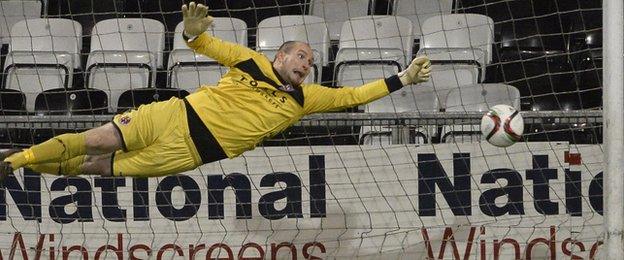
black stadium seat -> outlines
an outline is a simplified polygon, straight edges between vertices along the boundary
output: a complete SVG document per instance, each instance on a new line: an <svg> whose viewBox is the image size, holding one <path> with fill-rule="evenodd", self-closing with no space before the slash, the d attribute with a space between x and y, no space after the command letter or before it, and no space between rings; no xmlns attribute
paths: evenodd
<svg viewBox="0 0 624 260"><path fill-rule="evenodd" d="M40 115L99 115L106 114L108 107L107 96L104 91L95 89L53 89L42 92L36 97L35 112ZM30 132L31 136L28 137L30 143L39 143L59 134L76 132L82 130L76 129L62 129L55 128L51 129L36 129Z"/></svg>
<svg viewBox="0 0 624 260"><path fill-rule="evenodd" d="M5 115L18 115L26 113L26 99L25 94L18 90L8 89L0 89L0 115L4 116Z"/></svg>
<svg viewBox="0 0 624 260"><path fill-rule="evenodd" d="M0 89L0 119L4 116L22 115L26 114L26 99L25 95L21 92L17 90L7 89ZM23 132L18 129L4 128L0 130L0 148L9 147L15 147L17 143L29 143L20 139L24 136Z"/></svg>
<svg viewBox="0 0 624 260"><path fill-rule="evenodd" d="M166 88L144 88L140 89L129 90L122 93L119 99L117 108L119 113L139 106L144 104L148 104L157 101L162 101L170 99L172 97L177 97L182 98L190 94L187 91L182 89Z"/></svg>
<svg viewBox="0 0 624 260"><path fill-rule="evenodd" d="M53 89L42 92L36 97L35 109L36 113L50 115L64 115L68 114L81 115L105 114L107 111L107 103L108 105L106 94L104 91L96 89Z"/></svg>

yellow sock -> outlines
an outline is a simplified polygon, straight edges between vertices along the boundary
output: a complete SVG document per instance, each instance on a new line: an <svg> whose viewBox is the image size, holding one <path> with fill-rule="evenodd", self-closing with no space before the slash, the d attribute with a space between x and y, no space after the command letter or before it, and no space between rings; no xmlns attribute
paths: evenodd
<svg viewBox="0 0 624 260"><path fill-rule="evenodd" d="M22 151L21 152L15 153L4 159L5 162L9 162L14 170L15 170L29 163L29 162L33 156L32 152L30 149L26 149Z"/></svg>
<svg viewBox="0 0 624 260"><path fill-rule="evenodd" d="M4 161L9 162L14 170L29 164L36 164L52 162L61 162L77 156L86 154L86 139L84 133L80 133L76 134L65 134L57 136L23 151L12 155L6 158Z"/></svg>
<svg viewBox="0 0 624 260"><path fill-rule="evenodd" d="M65 161L58 163L59 162L47 163L29 164L24 166L31 169L36 172L50 174L60 176L60 175L67 176L75 176L81 174L80 167L83 163L86 155L81 155Z"/></svg>

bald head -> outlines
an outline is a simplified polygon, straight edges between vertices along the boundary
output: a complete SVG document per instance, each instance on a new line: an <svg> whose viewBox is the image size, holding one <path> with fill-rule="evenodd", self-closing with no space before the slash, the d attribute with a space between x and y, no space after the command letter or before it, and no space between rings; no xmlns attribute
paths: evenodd
<svg viewBox="0 0 624 260"><path fill-rule="evenodd" d="M310 70L314 63L313 51L308 43L297 41L287 41L280 46L273 62L273 66L281 78L292 85L297 86L303 83L303 82L310 72Z"/></svg>
<svg viewBox="0 0 624 260"><path fill-rule="evenodd" d="M278 50L278 52L290 53L291 50L295 47L299 45L304 45L310 48L309 44L304 42L298 41L287 41L283 43Z"/></svg>

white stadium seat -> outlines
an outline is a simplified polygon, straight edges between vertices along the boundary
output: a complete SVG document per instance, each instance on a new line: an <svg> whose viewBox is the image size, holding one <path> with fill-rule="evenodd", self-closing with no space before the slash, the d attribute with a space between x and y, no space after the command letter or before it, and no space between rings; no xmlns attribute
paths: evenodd
<svg viewBox="0 0 624 260"><path fill-rule="evenodd" d="M77 22L72 20L59 18L36 18L18 21L11 30L11 40L4 68L6 88L23 91L27 98L27 110L33 111L35 104L35 99L38 94L46 90L71 87L74 68L81 68L80 54L82 46L82 26Z"/></svg>
<svg viewBox="0 0 624 260"><path fill-rule="evenodd" d="M490 64L492 59L492 46L494 39L494 26L491 18L480 14L447 14L430 17L422 25L422 37L420 43L420 48L417 55L427 55L432 61L432 80L426 84L431 85L439 92L438 96L442 102L440 106L445 107L444 102L449 91L463 86L475 84L481 82L485 76L486 65Z"/></svg>
<svg viewBox="0 0 624 260"><path fill-rule="evenodd" d="M372 113L390 113L413 112L436 112L439 110L438 105L438 100L433 89L431 88L419 86L412 86L403 88L394 92L387 96L370 103L365 106L365 112ZM400 131L399 129L381 126L363 126L361 129L360 143L365 144L392 144L392 131ZM410 139L405 141L409 143L424 143L428 142L434 131L435 127L425 127L421 126L416 128L412 127L407 128Z"/></svg>
<svg viewBox="0 0 624 260"><path fill-rule="evenodd" d="M30 18L37 18L41 16L42 5L42 1L36 0L24 0L20 1L0 1L0 40L1 44L10 44L10 33L13 25L19 21Z"/></svg>
<svg viewBox="0 0 624 260"><path fill-rule="evenodd" d="M440 15L428 18L424 23L422 28L423 32L423 37L421 41L421 49L442 49L450 52L464 50L480 50L484 56L475 56L470 58L477 61L482 65L491 63L492 59L492 46L494 38L494 24L492 18L479 14L467 14L452 14Z"/></svg>
<svg viewBox="0 0 624 260"><path fill-rule="evenodd" d="M380 99L372 102L365 105L365 112L376 113L389 113L412 112L433 112L438 111L438 101L433 89L427 87L417 86L408 86L391 93L391 94Z"/></svg>
<svg viewBox="0 0 624 260"><path fill-rule="evenodd" d="M487 84L478 84L469 86L465 86L451 91L447 97L446 106L447 104L446 111L475 111L484 112L494 105L503 104L509 105L519 110L520 108L520 95L519 91L516 87L499 83L489 83Z"/></svg>
<svg viewBox="0 0 624 260"><path fill-rule="evenodd" d="M457 89L466 86L470 86L479 82L479 71L473 64L455 63L440 63L434 60L431 67L432 70L430 80L427 82L419 84L434 89L435 94L440 102L439 105L442 110L446 107L445 103L449 91Z"/></svg>
<svg viewBox="0 0 624 260"><path fill-rule="evenodd" d="M316 16L324 18L328 28L330 40L336 41L339 40L343 23L351 18L369 15L368 14L370 0L311 0L310 5L311 10L310 14Z"/></svg>
<svg viewBox="0 0 624 260"><path fill-rule="evenodd" d="M165 38L165 32L164 25L157 20L141 18L120 18L100 21L93 27L91 41L91 50L86 64L87 79L87 87L101 89L107 92L109 99L109 104L116 104L121 93L125 91L138 88L151 87L155 84L156 76L156 70L163 67L163 54ZM110 107L110 111L115 111L115 107Z"/></svg>
<svg viewBox="0 0 624 260"><path fill-rule="evenodd" d="M400 69L404 68L411 57L413 39L411 22L406 18L395 16L365 16L351 19L343 24L339 44L339 49L336 57L335 78L338 86L357 86L376 79L388 77L397 74Z"/></svg>
<svg viewBox="0 0 624 260"><path fill-rule="evenodd" d="M480 75L481 80L484 78L486 65L490 64L492 60L492 45L494 41L494 24L492 19L488 16L477 14L448 14L434 16L427 19L422 26L422 37L420 43L419 55L428 55L433 60L449 63L473 65Z"/></svg>
<svg viewBox="0 0 624 260"><path fill-rule="evenodd" d="M451 112L481 112L485 113L491 107L500 104L506 104L520 110L520 94L518 89L513 86L496 83L491 84L477 84L469 86L463 86L460 88L452 90L448 95L446 102L446 111ZM483 140L482 138L479 125L445 125L442 130L442 141L447 143L454 142L462 142Z"/></svg>
<svg viewBox="0 0 624 260"><path fill-rule="evenodd" d="M194 52L187 46L183 39L182 35L184 27L181 21L176 27L173 47L168 60L169 86L173 88L179 88L192 92L197 89L200 85L215 85L220 80L221 76L227 72L228 68L220 65L213 59ZM234 42L247 47L247 27L244 21L236 18L218 17L214 17L213 25L206 31L211 34L225 41Z"/></svg>
<svg viewBox="0 0 624 260"><path fill-rule="evenodd" d="M287 41L300 41L307 42L312 49L315 60L313 70L304 82L309 83L313 82L320 83L322 76L322 66L328 65L330 41L327 27L323 18L309 15L287 15L281 16L271 17L261 21L258 25L256 44L256 50L265 54L271 60L273 60L277 51L282 44Z"/></svg>
<svg viewBox="0 0 624 260"><path fill-rule="evenodd" d="M412 20L414 37L418 39L422 36L422 26L427 19L433 16L451 13L453 6L453 0L394 0L393 9L393 14L399 16L405 17Z"/></svg>

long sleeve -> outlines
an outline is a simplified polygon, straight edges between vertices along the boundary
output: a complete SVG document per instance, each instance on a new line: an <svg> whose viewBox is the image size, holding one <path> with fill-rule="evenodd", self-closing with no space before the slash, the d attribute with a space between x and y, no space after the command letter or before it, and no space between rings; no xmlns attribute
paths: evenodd
<svg viewBox="0 0 624 260"><path fill-rule="evenodd" d="M189 47L198 53L214 59L221 64L228 67L231 67L240 62L251 58L256 55L262 55L246 47L233 43L221 40L221 39L211 36L207 33L203 33L194 40L186 43Z"/></svg>
<svg viewBox="0 0 624 260"><path fill-rule="evenodd" d="M304 114L310 114L319 112L334 111L368 103L383 97L403 87L397 75L388 78L375 81L365 84L359 87L351 87L331 88L313 84L304 86L304 91L305 102L304 107Z"/></svg>

